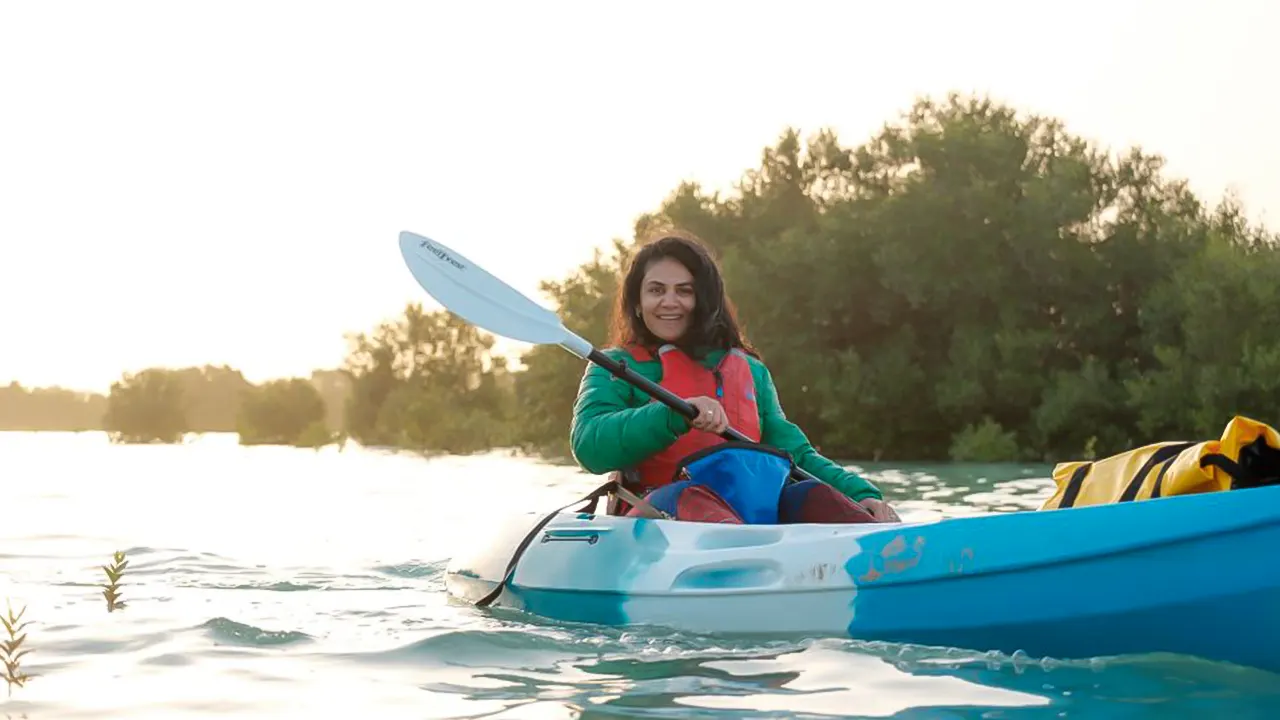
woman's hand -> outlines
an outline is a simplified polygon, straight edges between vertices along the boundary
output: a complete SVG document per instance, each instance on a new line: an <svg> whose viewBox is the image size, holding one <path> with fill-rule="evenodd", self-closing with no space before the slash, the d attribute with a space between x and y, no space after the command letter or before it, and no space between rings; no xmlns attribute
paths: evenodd
<svg viewBox="0 0 1280 720"><path fill-rule="evenodd" d="M703 396L685 399L698 411L698 415L690 421L693 428L699 430L719 434L728 429L729 425L727 415L722 406L717 400Z"/></svg>
<svg viewBox="0 0 1280 720"><path fill-rule="evenodd" d="M859 503L870 512L874 519L878 522L899 522L901 521L895 510L888 504L879 499L871 498L866 498Z"/></svg>

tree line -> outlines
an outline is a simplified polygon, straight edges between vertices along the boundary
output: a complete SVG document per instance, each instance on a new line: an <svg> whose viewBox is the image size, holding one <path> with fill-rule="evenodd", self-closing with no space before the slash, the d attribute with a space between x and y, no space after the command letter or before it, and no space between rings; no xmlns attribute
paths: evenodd
<svg viewBox="0 0 1280 720"><path fill-rule="evenodd" d="M826 454L837 458L896 460L1052 461L1105 455L1159 440L1215 438L1234 413L1273 423L1280 398L1280 259L1280 237L1248 221L1234 197L1208 207L1181 180L1165 176L1162 159L1134 147L1114 154L1068 132L1058 119L1025 114L987 98L920 99L904 115L858 146L846 147L826 130L806 139L788 129L727 194L707 192L695 183L679 184L657 209L636 220L634 233L542 289L572 331L603 344L617 279L638 238L667 225L689 229L709 243L717 254L745 329L773 372L785 410ZM352 337L349 356L340 371L346 398L322 404L352 438L362 443L456 453L503 446L563 455L582 362L557 347L536 347L521 355L517 369L492 353L492 338L444 312L428 313L411 304L400 317ZM266 405L311 402L282 392Z"/></svg>
<svg viewBox="0 0 1280 720"><path fill-rule="evenodd" d="M187 433L239 433L242 444L281 444L318 446L341 440L345 408L350 386L349 377L339 370L316 370L307 378L286 378L251 384L240 371L225 365L179 368L148 368L135 373L126 373L112 385L108 394L75 392L59 388L26 388L15 382L0 388L0 431L106 431L113 441L128 443L180 442Z"/></svg>

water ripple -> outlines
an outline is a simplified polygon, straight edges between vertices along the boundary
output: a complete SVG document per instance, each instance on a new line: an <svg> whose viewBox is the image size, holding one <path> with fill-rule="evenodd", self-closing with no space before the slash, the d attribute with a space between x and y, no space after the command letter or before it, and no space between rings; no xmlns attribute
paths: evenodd
<svg viewBox="0 0 1280 720"><path fill-rule="evenodd" d="M285 645L314 640L311 636L303 632L295 631L267 630L221 617L217 617L209 620L198 627L208 630L211 637L218 643L262 647Z"/></svg>

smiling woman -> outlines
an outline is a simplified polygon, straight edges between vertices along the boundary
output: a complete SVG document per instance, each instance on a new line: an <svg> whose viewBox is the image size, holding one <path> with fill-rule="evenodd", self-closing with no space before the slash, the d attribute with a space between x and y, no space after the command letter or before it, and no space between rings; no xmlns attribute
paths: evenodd
<svg viewBox="0 0 1280 720"><path fill-rule="evenodd" d="M631 261L623 279L614 312L612 346L602 352L691 403L700 413L692 421L615 378L597 364L588 364L574 408L570 439L576 460L591 473L616 473L637 493L647 493L652 503L682 519L735 523L748 522L746 506L776 505L777 522L834 522L895 521L899 518L872 483L818 454L799 427L785 418L768 368L742 332L715 260L701 242L687 233L668 232L643 245ZM754 441L782 452L773 456L794 463L818 478L779 488L769 460L712 460L738 469L731 482L717 492L702 482L690 483L689 471L726 446L719 434L731 426ZM639 514L618 501L611 512Z"/></svg>
<svg viewBox="0 0 1280 720"><path fill-rule="evenodd" d="M696 299L692 274L684 264L669 257L663 257L652 262L642 280L641 300L637 314L643 321L644 328L660 339L677 342L684 336L696 306Z"/></svg>

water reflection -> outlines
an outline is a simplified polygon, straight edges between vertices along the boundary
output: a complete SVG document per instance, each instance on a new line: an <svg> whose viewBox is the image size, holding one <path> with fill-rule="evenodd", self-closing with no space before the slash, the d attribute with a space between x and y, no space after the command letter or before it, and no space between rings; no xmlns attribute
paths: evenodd
<svg viewBox="0 0 1280 720"><path fill-rule="evenodd" d="M1054 491L1051 464L1024 465L969 463L896 466L883 463L848 463L847 466L874 481L905 518L916 519L929 519L1001 512L1013 512L1037 509Z"/></svg>
<svg viewBox="0 0 1280 720"><path fill-rule="evenodd" d="M378 662L391 660L401 671L430 674L432 681L418 684L439 711L431 717L730 718L801 717L995 718L1088 717L1110 718L1223 717L1243 718L1280 716L1280 675L1175 656L1154 656L1076 661L847 640L760 643L728 642L724 638L620 632L616 629L579 627L570 635L531 626L501 631L460 631L384 654ZM359 663L375 658L352 656Z"/></svg>

